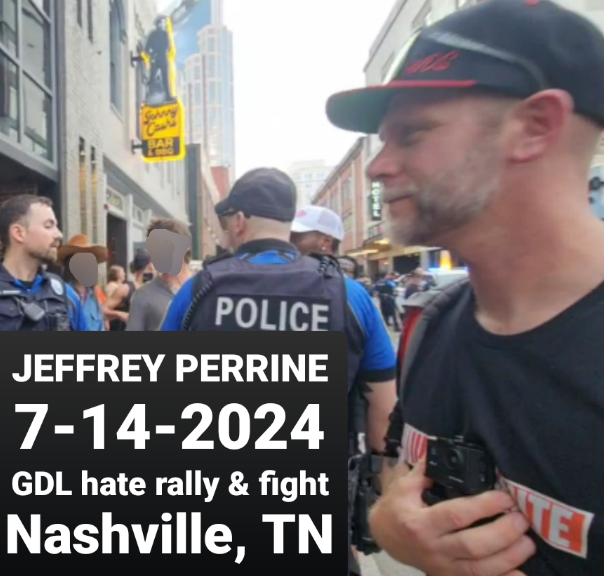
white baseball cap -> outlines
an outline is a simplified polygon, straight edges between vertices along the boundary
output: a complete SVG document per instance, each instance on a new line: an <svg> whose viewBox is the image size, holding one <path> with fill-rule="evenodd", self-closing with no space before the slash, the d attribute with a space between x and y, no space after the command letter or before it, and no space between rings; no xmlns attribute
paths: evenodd
<svg viewBox="0 0 604 576"><path fill-rule="evenodd" d="M292 224L291 232L296 233L319 232L324 234L339 241L344 240L344 230L341 218L332 210L322 207L313 205L309 205L302 208L298 211Z"/></svg>

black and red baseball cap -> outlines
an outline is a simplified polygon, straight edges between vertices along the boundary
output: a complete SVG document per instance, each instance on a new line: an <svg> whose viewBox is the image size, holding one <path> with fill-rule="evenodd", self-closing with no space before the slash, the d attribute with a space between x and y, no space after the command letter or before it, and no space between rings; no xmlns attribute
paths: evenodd
<svg viewBox="0 0 604 576"><path fill-rule="evenodd" d="M548 88L564 90L573 98L576 113L587 117L604 127L604 34L588 19L549 0L485 0L477 5L457 11L419 31L390 81L382 85L366 87L334 94L327 102L327 116L332 124L345 130L370 134L377 133L391 98L402 91L410 89L482 89L523 99Z"/></svg>

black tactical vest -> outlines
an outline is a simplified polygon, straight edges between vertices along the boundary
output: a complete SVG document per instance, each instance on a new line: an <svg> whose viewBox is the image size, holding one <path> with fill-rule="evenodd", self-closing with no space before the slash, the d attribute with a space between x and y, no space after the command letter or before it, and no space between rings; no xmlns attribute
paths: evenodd
<svg viewBox="0 0 604 576"><path fill-rule="evenodd" d="M340 331L346 333L348 340L348 386L350 390L358 371L364 345L362 331L348 304L345 280L336 260L330 257L301 256L288 263L275 265L251 263L236 257L221 258L208 264L206 268L198 273L193 284L193 299L183 322L182 329L186 331Z"/></svg>
<svg viewBox="0 0 604 576"><path fill-rule="evenodd" d="M0 265L0 331L71 331L71 325L69 317L69 308L71 304L68 298L66 284L59 276L44 272L41 286L35 294L24 292L18 287L13 284L14 278Z"/></svg>

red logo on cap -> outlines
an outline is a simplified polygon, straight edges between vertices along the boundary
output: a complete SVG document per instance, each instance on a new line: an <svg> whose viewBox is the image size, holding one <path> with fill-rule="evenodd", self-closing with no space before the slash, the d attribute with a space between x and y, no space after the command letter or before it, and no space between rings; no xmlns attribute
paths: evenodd
<svg viewBox="0 0 604 576"><path fill-rule="evenodd" d="M451 65L453 61L457 59L460 55L459 51L452 51L447 53L436 53L410 63L405 70L405 75L409 75L431 71L437 72L441 72L448 69Z"/></svg>
<svg viewBox="0 0 604 576"><path fill-rule="evenodd" d="M299 212L298 211L297 217L302 217L307 215L307 212L303 210Z"/></svg>

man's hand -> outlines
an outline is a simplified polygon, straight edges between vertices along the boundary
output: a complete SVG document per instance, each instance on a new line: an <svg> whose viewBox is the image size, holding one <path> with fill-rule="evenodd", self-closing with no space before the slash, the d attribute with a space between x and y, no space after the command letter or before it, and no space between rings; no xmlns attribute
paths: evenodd
<svg viewBox="0 0 604 576"><path fill-rule="evenodd" d="M522 514L510 511L516 506L509 494L501 491L491 491L478 496L455 499L429 507L422 501L422 493L431 486L431 480L425 477L425 462L421 461L411 472L406 473L404 464L398 468L388 484L386 492L373 508L369 517L372 534L381 548L398 561L417 568L431 576L524 576L516 569L535 553L535 544L526 534L529 524ZM468 527L480 520L491 518L500 514L505 515L490 524L473 528Z"/></svg>

